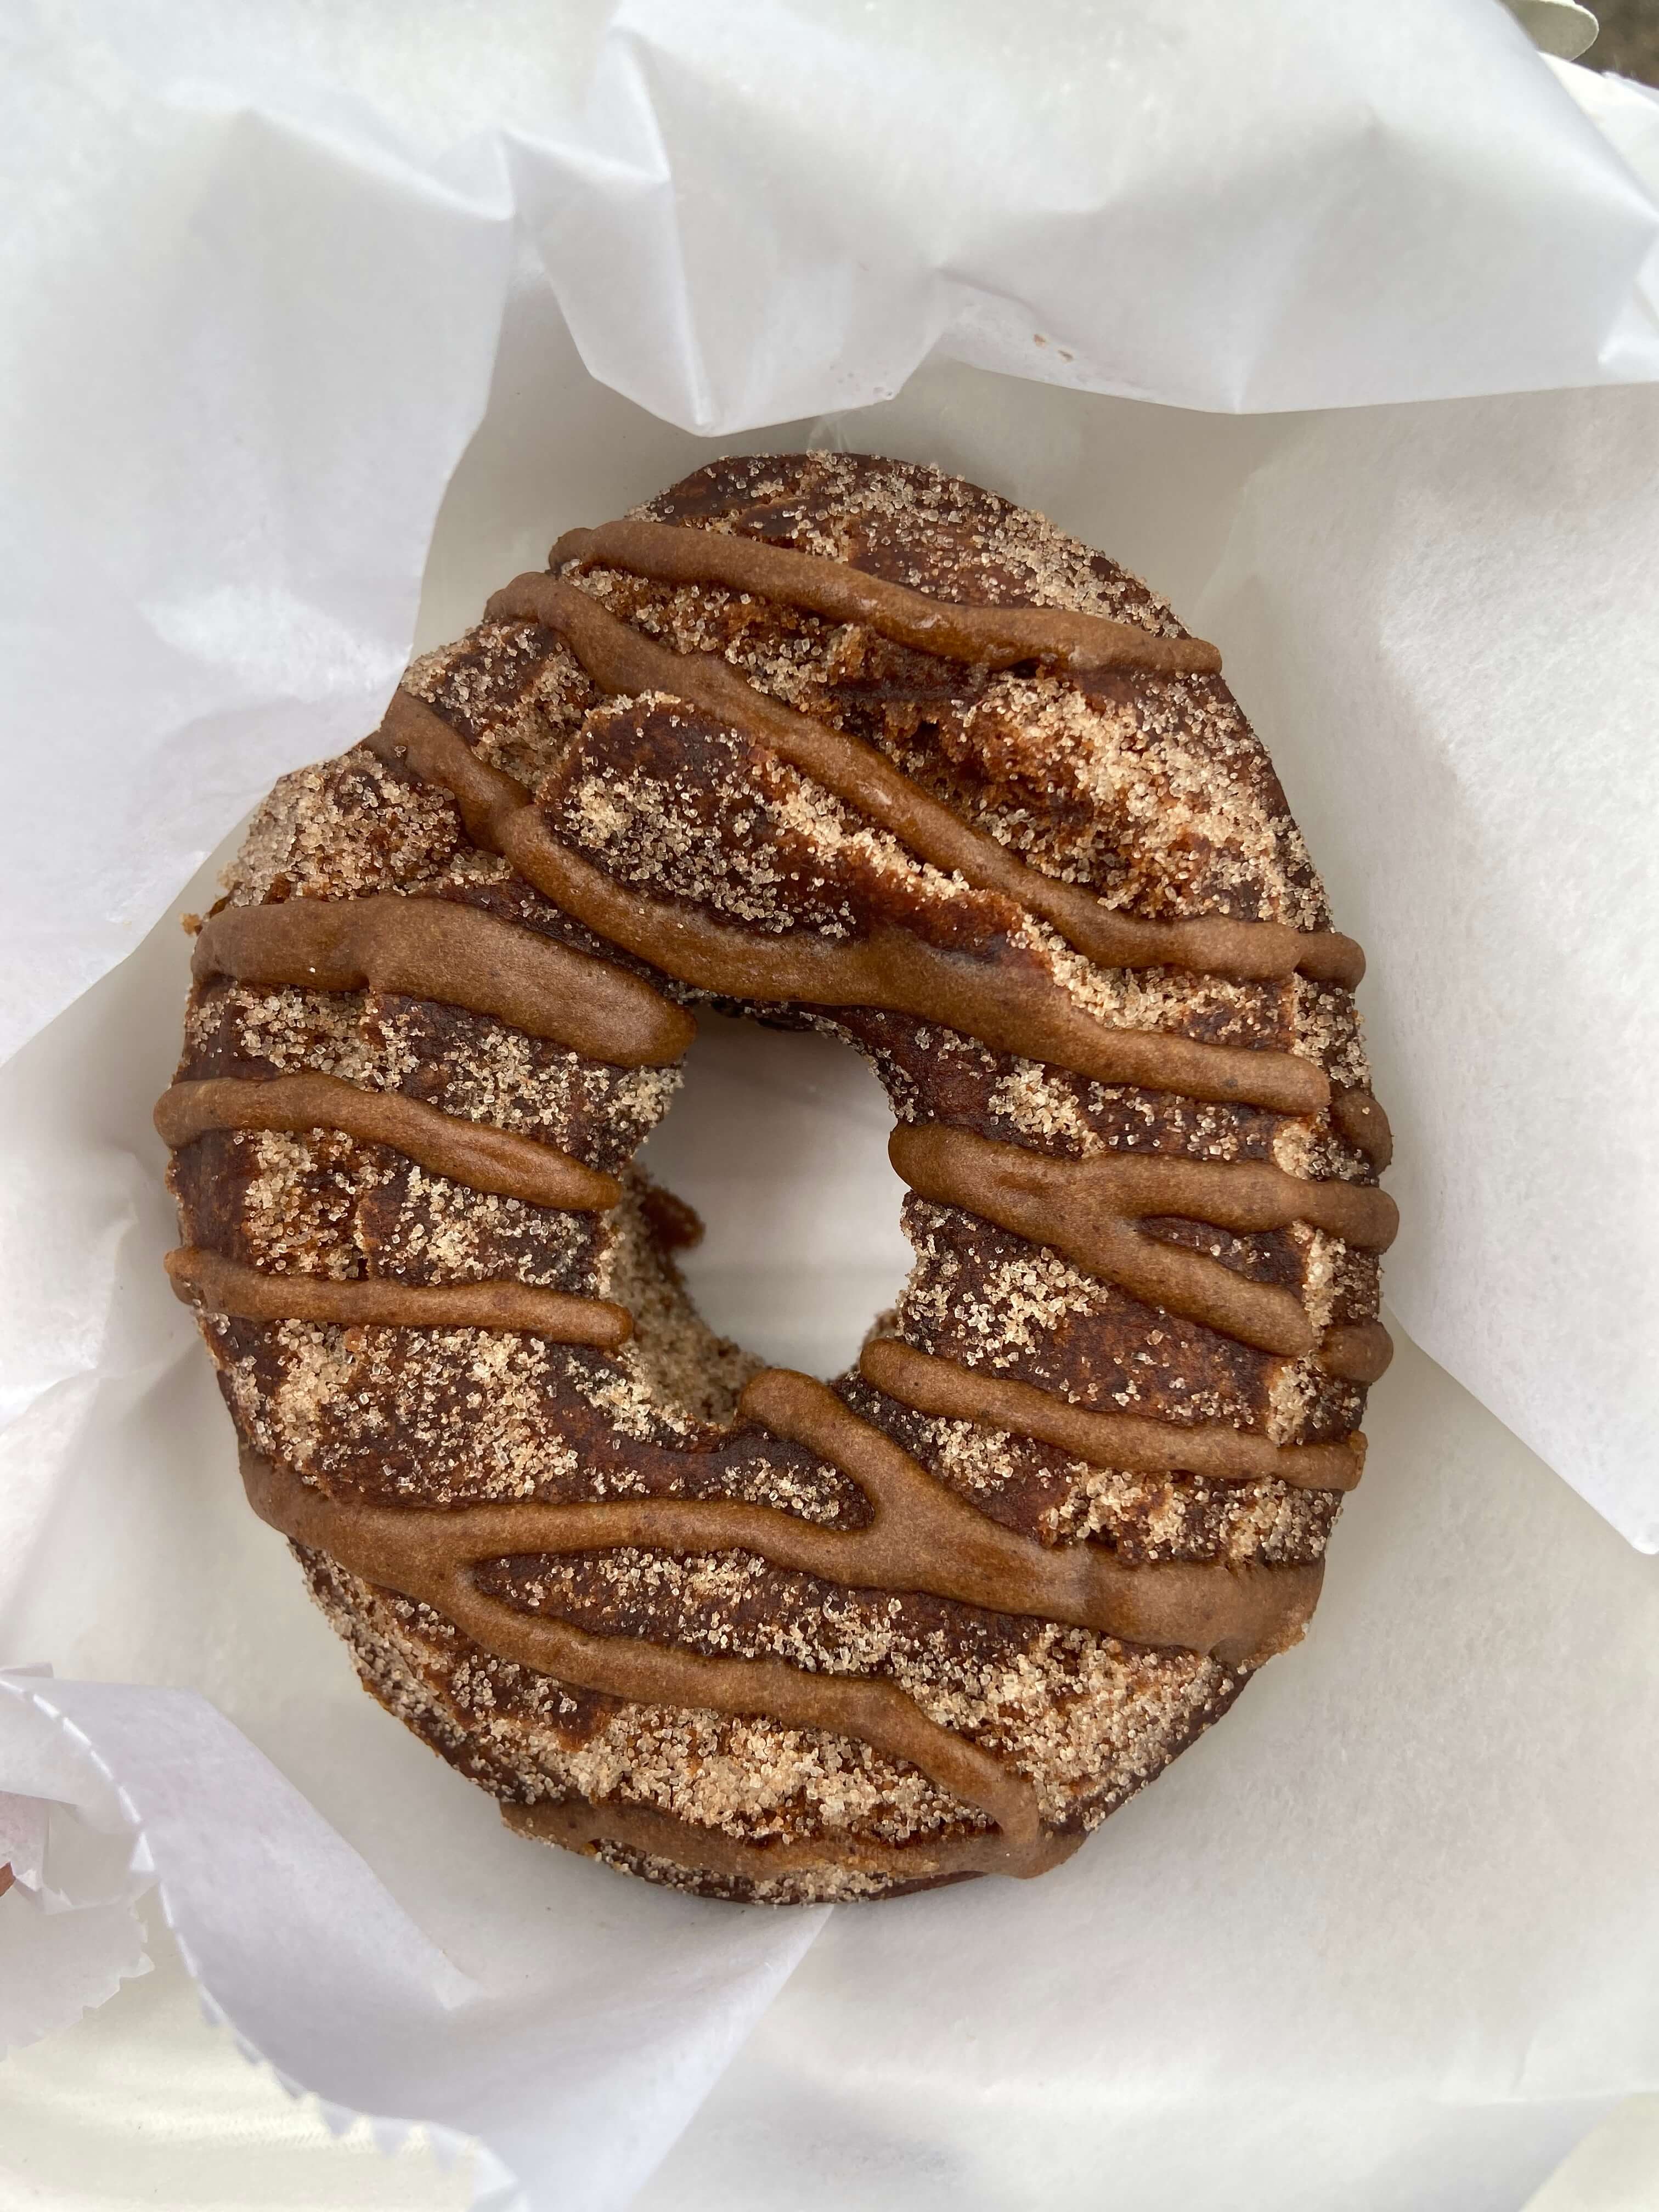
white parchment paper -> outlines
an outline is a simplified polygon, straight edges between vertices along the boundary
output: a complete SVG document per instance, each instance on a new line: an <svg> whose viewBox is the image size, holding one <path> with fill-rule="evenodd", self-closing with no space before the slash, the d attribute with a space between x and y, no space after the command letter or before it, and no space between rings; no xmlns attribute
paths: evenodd
<svg viewBox="0 0 1659 2212"><path fill-rule="evenodd" d="M0 1660L52 1663L0 1689L0 1820L26 1875L0 1908L0 2027L38 2033L139 1964L128 1900L150 1878L216 2003L276 2065L336 2103L478 2134L535 2205L624 2205L700 2110L653 2202L1092 2206L1108 2172L1133 2204L1507 2206L1614 2094L1655 2083L1651 1764L1635 1757L1659 1706L1653 1571L1516 1440L1522 1437L1638 1545L1659 1545L1650 1311L1655 1310L1653 562L1659 538L1650 102L1548 68L1486 0L1407 0L1387 9L1206 5L1002 8L650 4L495 12L78 4L21 12L0 156L11 167L6 588L15 724L0 887L8 937L0 1101ZM210 897L204 857L276 774L371 726L409 647L464 628L495 581L720 450L811 441L874 447L964 470L1112 550L1218 640L1373 972L1364 989L1407 1223L1389 1282L1406 1327L1490 1409L1409 1352L1378 1397L1368 1483L1346 1514L1316 1632L1210 1739L1060 1875L833 1917L741 1912L661 1895L504 1834L489 1806L362 1698L276 1542L245 1512L207 1365L156 1265L172 1236L147 1109L171 1072L187 947L164 914ZM745 1039L712 1025L653 1161L715 1221L692 1271L710 1315L771 1356L830 1372L902 1272L878 1105L855 1064L811 1039ZM732 1158L760 1164L748 1212L732 1204Z"/></svg>

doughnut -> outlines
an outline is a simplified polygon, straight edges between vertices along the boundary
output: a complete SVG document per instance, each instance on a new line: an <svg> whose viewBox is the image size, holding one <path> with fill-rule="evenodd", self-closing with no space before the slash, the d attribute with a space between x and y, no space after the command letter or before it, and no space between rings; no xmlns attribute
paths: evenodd
<svg viewBox="0 0 1659 2212"><path fill-rule="evenodd" d="M1204 643L1136 578L1028 510L929 467L813 452L717 461L620 520L569 532L459 641L411 663L377 732L339 758L283 777L258 810L194 943L182 1060L156 1111L182 1230L167 1272L198 1316L237 1432L252 1509L283 1537L371 1694L498 1803L510 1829L684 1891L771 1904L870 1899L1053 1867L1226 1711L1260 1666L1304 1635L1340 1502L1361 1476L1364 1392L1388 1363L1377 1270L1397 1218L1378 1182L1389 1152L1352 999L1364 958L1340 933L1272 768ZM838 1038L866 1058L886 1091L913 1271L836 1381L768 1367L702 1322L676 1263L702 1224L635 1159L676 1094L699 1008Z"/></svg>

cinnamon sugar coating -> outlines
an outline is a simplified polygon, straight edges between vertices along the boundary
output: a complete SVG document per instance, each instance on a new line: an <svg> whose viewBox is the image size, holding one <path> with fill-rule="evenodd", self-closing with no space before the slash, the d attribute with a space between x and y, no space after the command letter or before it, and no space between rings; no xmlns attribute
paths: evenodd
<svg viewBox="0 0 1659 2212"><path fill-rule="evenodd" d="M627 1307L635 1334L616 1355L506 1332L202 1318L243 1445L331 1500L431 1509L514 1500L738 1499L832 1529L866 1526L871 1502L848 1472L741 1415L738 1398L759 1364L702 1323L673 1264L679 1225L631 1161L678 1087L678 1067L622 1067L421 997L211 980L191 990L179 1080L319 1072L550 1144L625 1185L611 1212L563 1212L472 1189L342 1132L214 1129L179 1150L171 1172L186 1241L274 1274L430 1285L502 1279ZM1316 1061L1344 1091L1369 1083L1352 999L1336 984L1097 966L1011 898L936 868L760 743L669 693L606 696L556 633L533 622L490 622L413 665L404 681L483 761L522 784L559 842L644 900L759 935L853 943L891 930L995 971L1039 970L1096 1022ZM1029 865L1151 921L1218 916L1327 930L1331 916L1267 757L1219 676L968 666L770 599L596 567L576 579L603 605L678 653L715 653L765 695L856 736ZM618 1817L582 1847L623 1869L705 1894L784 1902L881 1896L956 1878L951 1851L987 1831L988 1816L915 1765L854 1736L748 1714L610 1697L498 1657L434 1609L296 1545L309 1585L374 1696L520 1820L573 1805ZM1239 1694L1249 1667L926 1593L847 1589L734 1550L685 1554L633 1544L605 1552L501 1557L476 1572L492 1599L607 1637L894 1685L927 1717L1020 1775L1054 1836L1079 1838L1154 1776ZM1339 1440L1358 1426L1364 1389L1158 1308L971 1212L910 1196L903 1207L914 1271L883 1331L961 1366L1036 1385L1082 1407L1185 1425L1220 1421L1284 1445ZM1069 608L1184 636L1164 603L1109 560L993 495L919 466L814 453L719 461L635 512L647 520L757 538L963 603ZM870 1060L901 1123L935 1121L1062 1161L1117 1152L1275 1166L1299 1177L1374 1183L1375 1169L1324 1114L1300 1116L1096 1080L890 1011L767 1006L764 1018L829 1030ZM1096 1544L1127 1565L1304 1569L1322 1557L1340 1494L1097 1466L988 1425L920 1413L853 1373L834 1386L849 1408L988 1519L1050 1551ZM683 1004L757 1010L690 987L607 944L471 839L449 793L362 746L277 784L225 879L234 904L410 894L474 907L627 969ZM1316 1334L1376 1316L1377 1258L1304 1223L1246 1234L1171 1217L1141 1229L1299 1301Z"/></svg>

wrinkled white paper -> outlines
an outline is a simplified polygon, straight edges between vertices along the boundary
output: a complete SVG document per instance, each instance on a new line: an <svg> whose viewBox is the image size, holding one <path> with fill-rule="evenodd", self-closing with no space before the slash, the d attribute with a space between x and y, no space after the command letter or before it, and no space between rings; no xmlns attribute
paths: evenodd
<svg viewBox="0 0 1659 2212"><path fill-rule="evenodd" d="M555 1922L547 1909L557 1890L527 1880L510 1886L519 1925L492 1945L488 1987L459 1972L398 1906L382 1881L236 1729L193 1692L98 1683L44 1684L0 1676L0 1692L21 1701L9 1734L57 1722L48 1750L82 1747L94 1776L125 1775L119 1798L137 1832L143 1863L160 1869L163 1905L187 1963L205 1991L225 1993L238 2035L284 2077L354 2112L420 2119L477 2136L538 2206L626 2204L704 2097L814 1934L823 1914L726 1913L666 1898L640 1913L611 1897L566 1896ZM484 1879L483 1856L467 1850L464 1823L456 1830L454 1877L470 1889Z"/></svg>
<svg viewBox="0 0 1659 2212"><path fill-rule="evenodd" d="M428 642L465 627L500 578L721 449L836 441L960 467L1112 550L1218 641L1373 973L1364 989L1407 1222L1389 1281L1407 1327L1637 1543L1656 1544L1651 1358L1629 1316L1655 1309L1652 886L1646 875L1656 425L1655 348L1645 97L1551 73L1485 0L1349 11L1203 4L981 10L687 4L473 13L80 5L25 41L0 154L27 186L13 257L7 604L16 726L0 891L14 956L0 993L8 1045L58 1016L0 1078L8 1170L0 1225L0 1659L53 1662L0 1696L0 1796L33 1880L0 1904L0 1956L59 1977L23 2033L137 1966L129 1899L154 1860L169 1914L220 2008L276 2064L336 2102L483 2135L538 2206L624 2204L762 2021L654 2190L663 2205L762 2203L1094 2203L1109 2172L1129 2203L1507 2206L1614 2094L1654 2083L1649 1765L1626 1754L1654 1723L1653 1572L1425 1360L1408 1355L1378 1395L1371 1473L1345 1518L1314 1639L1060 1875L840 1915L769 2013L817 1923L668 1898L504 1834L489 1806L362 1698L277 1542L245 1512L207 1364L156 1267L172 1234L147 1108L171 1073L186 946L151 923L274 775L369 727L418 628ZM710 1313L770 1356L831 1371L902 1271L877 1109L854 1064L814 1041L711 1035L653 1159L716 1224L691 1270ZM113 1792L116 1858L76 1860L77 1824L28 1808ZM728 1202L734 1152L768 1177L747 1216ZM781 1224L797 1279L757 1273Z"/></svg>

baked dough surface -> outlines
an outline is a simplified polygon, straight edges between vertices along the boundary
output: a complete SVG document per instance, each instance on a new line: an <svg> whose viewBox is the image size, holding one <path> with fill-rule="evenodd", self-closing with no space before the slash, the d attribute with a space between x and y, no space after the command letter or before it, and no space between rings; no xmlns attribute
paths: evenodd
<svg viewBox="0 0 1659 2212"><path fill-rule="evenodd" d="M185 1252L174 1279L198 1304L258 1509L283 1530L370 1691L528 1832L701 1893L778 1902L854 1899L1054 1863L1226 1710L1262 1659L1302 1632L1376 1364L1382 1149L1352 997L1330 975L1103 964L1006 890L964 879L787 758L783 743L663 686L604 689L557 627L501 611L413 666L379 738L281 781L258 814L199 945L168 1133ZM1322 939L1331 917L1267 757L1217 673L966 660L781 599L594 562L560 572L594 604L673 654L714 656L760 696L856 741L998 849L1117 915L1169 926L1216 916ZM915 1269L859 1369L823 1387L771 1376L696 1316L672 1261L696 1222L632 1164L676 1092L689 1012L707 1006L836 1034L869 1059L891 1100ZM929 469L815 453L717 462L635 512L642 520L787 549L960 605L1068 609L1174 641L1187 635L1146 586L1033 514ZM1206 1047L1190 1064L1269 1094L1287 1056L1333 1097L1301 1110L1061 1065L1066 1026ZM886 1006L781 994L800 947L825 976L897 976ZM1030 1054L927 1013L1006 1003L1061 1043ZM349 901L355 934L294 963Z"/></svg>

